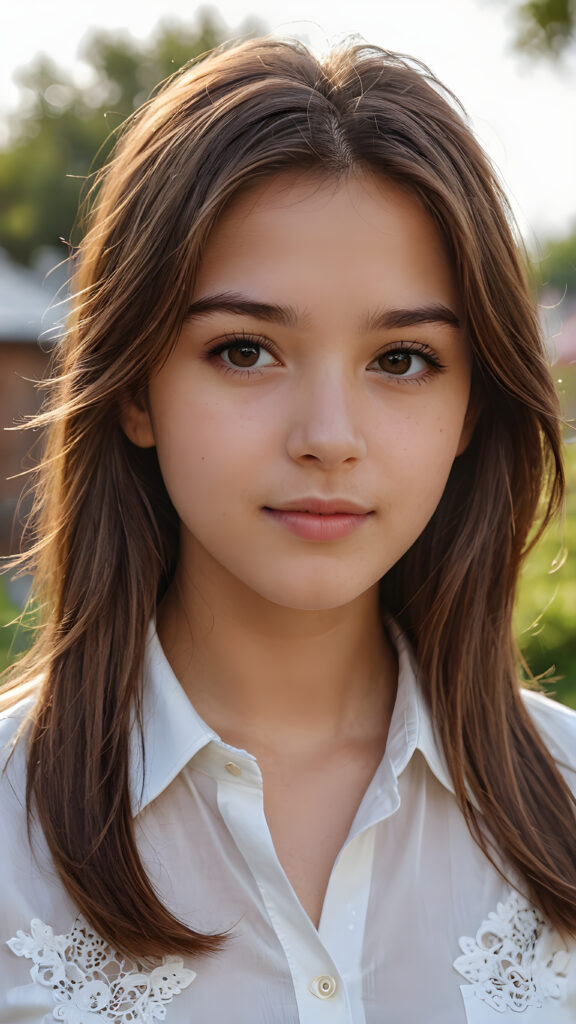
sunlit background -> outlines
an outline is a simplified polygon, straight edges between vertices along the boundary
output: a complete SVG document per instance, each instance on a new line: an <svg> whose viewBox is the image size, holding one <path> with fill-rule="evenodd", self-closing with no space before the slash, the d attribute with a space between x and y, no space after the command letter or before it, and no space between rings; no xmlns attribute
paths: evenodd
<svg viewBox="0 0 576 1024"><path fill-rule="evenodd" d="M576 415L576 0L358 0L349 6L321 0L222 1L217 7L197 7L183 0L143 4L141 0L102 0L97 4L28 2L12 5L0 37L0 395L3 427L33 411L39 399L29 380L43 375L49 334L39 348L35 339L61 317L62 309L43 314L64 278L61 272L46 273L65 258L80 190L107 136L161 79L196 54L225 39L256 33L298 37L319 52L349 36L418 57L462 100L477 136L490 155L506 187L528 250L555 373L567 420ZM560 698L576 705L576 444L567 444L570 485L566 537L569 554L563 565L561 528L550 533L527 564L519 602L518 633L532 671L556 677L549 685ZM7 554L17 544L18 530L11 528L21 481L4 481L21 470L27 442L10 433L0 443L0 553ZM5 578L0 590L0 619L7 621L16 614L25 590ZM0 631L0 663L25 641L9 627Z"/></svg>

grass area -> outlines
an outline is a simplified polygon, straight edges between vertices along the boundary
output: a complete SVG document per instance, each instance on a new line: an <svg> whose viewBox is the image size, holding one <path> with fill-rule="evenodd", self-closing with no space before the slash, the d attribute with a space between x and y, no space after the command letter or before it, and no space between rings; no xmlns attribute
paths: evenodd
<svg viewBox="0 0 576 1024"><path fill-rule="evenodd" d="M26 631L14 621L19 616L21 611L8 595L5 577L0 577L0 672L13 662L18 655L25 647L27 640Z"/></svg>
<svg viewBox="0 0 576 1024"><path fill-rule="evenodd" d="M568 483L565 531L559 523L553 525L529 557L523 571L516 612L516 630L523 653L533 674L551 677L542 681L548 694L576 708L576 442L567 445L566 466Z"/></svg>

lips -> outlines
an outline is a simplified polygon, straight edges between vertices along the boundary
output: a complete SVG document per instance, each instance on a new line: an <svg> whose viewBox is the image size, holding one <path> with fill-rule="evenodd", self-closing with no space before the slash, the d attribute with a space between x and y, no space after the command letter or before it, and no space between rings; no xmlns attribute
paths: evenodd
<svg viewBox="0 0 576 1024"><path fill-rule="evenodd" d="M315 498L303 498L271 506L266 507L268 511L290 511L324 516L339 515L366 515L373 510L356 502L346 499L337 498L328 500Z"/></svg>
<svg viewBox="0 0 576 1024"><path fill-rule="evenodd" d="M373 512L348 499L334 499L328 500L312 498L304 498L285 503L275 507L264 507L262 512L279 526L304 540L318 542L327 542L340 540L353 533L369 520Z"/></svg>

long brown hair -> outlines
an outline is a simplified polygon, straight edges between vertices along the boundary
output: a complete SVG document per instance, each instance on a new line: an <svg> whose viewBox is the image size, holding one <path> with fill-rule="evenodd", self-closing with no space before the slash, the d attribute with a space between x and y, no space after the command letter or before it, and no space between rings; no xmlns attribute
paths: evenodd
<svg viewBox="0 0 576 1024"><path fill-rule="evenodd" d="M175 343L188 306L204 242L226 204L239 191L290 167L338 177L356 168L368 169L409 188L436 222L453 262L474 357L472 401L478 418L468 451L457 458L440 505L419 540L382 581L382 599L412 640L460 806L477 841L491 858L501 857L556 927L576 935L576 823L572 798L521 703L511 619L518 574L540 506L540 529L559 507L563 487L557 402L505 197L456 102L426 68L409 59L366 45L340 47L320 63L303 45L269 39L227 47L178 74L133 116L98 184L85 240L76 258L74 310L58 351L49 404L35 423L48 428L45 461L39 472L34 519L35 541L28 556L43 617L35 645L17 665L9 702L28 690L38 693L28 722L28 808L38 816L63 883L80 910L112 945L138 956L215 951L222 939L191 932L160 903L143 869L134 837L128 782L129 731L138 702L146 628L173 573L178 551L178 520L164 488L154 450L136 449L119 426L119 406L126 394L139 395Z"/></svg>

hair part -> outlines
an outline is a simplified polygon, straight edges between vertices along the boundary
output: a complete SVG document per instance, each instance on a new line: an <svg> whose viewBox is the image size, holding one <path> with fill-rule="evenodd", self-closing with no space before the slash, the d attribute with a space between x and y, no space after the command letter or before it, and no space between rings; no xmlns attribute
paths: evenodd
<svg viewBox="0 0 576 1024"><path fill-rule="evenodd" d="M135 843L127 769L134 711L138 707L146 627L173 575L178 553L178 522L161 477L155 450L140 451L127 440L119 425L119 409L126 395L143 395L150 377L168 356L182 326L207 238L228 203L243 191L288 169L336 178L358 171L373 172L410 190L434 220L452 259L474 357L472 401L478 414L474 438L454 466L440 505L421 537L381 582L382 601L411 638L458 800L473 835L496 866L500 859L522 878L532 899L558 928L576 935L576 822L573 799L522 705L511 622L517 579L544 492L538 536L560 505L563 485L558 405L506 200L486 158L449 93L423 65L373 46L342 46L320 62L301 44L262 39L224 48L176 75L132 117L97 185L86 236L75 260L75 306L56 358L49 403L33 424L47 428L46 456L39 473L28 564L36 570L36 592L44 615L36 643L15 668L12 701L43 677L29 721L28 808L37 814L64 887L97 931L118 949L139 957L216 951L224 937L193 932L164 908L147 877Z"/></svg>

